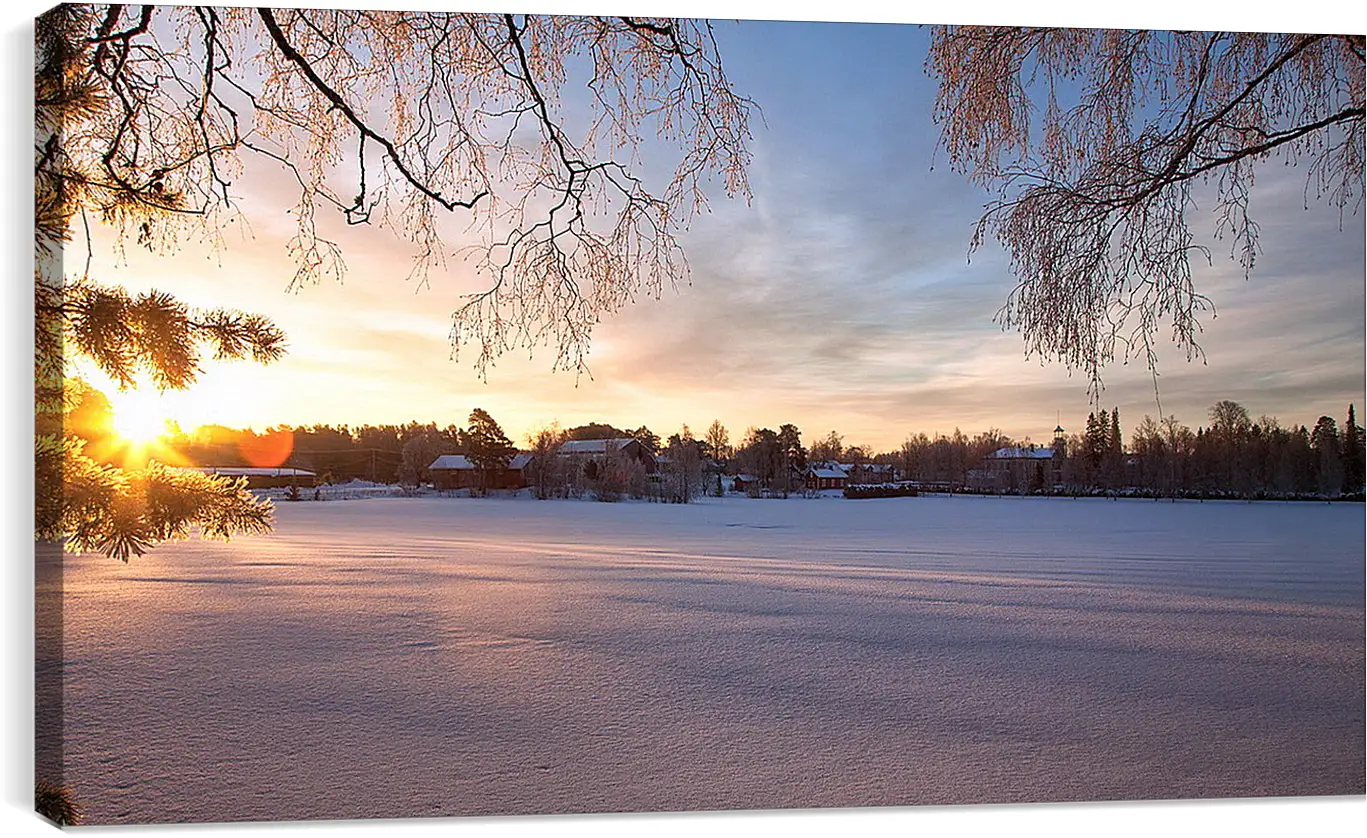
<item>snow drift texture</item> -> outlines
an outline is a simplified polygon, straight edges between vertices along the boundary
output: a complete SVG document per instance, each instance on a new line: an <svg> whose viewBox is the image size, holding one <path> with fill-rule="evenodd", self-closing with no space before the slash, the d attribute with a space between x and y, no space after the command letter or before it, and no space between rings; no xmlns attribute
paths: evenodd
<svg viewBox="0 0 1367 838"><path fill-rule="evenodd" d="M68 557L64 577L40 567L40 609L63 590L64 660L38 662L62 672L65 772L94 823L631 811L1364 793L1364 532L1361 506L927 497L879 501L714 499L692 506L424 498L280 504L273 536L171 545L125 565L99 557Z"/></svg>

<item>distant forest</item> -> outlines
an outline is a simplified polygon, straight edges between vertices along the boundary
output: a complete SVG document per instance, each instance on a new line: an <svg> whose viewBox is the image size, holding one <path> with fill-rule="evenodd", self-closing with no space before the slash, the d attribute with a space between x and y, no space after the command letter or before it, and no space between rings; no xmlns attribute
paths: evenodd
<svg viewBox="0 0 1367 838"><path fill-rule="evenodd" d="M1245 406L1222 400L1208 409L1209 424L1193 429L1171 415L1158 420L1146 415L1135 425L1126 444L1118 409L1090 413L1082 431L1056 434L1048 443L1012 439L993 428L970 437L956 428L951 435L910 434L897 451L875 451L871 446L851 444L834 429L807 444L795 424L783 424L777 429L749 427L733 445L729 431L717 420L698 438L685 426L665 440L645 426L629 429L597 422L566 429L553 425L531 435L519 448L544 455L566 440L633 438L664 459L698 461L708 474L750 474L765 487L783 491L800 488L798 475L811 464L837 462L847 465L851 482L913 481L959 491L1025 494L1117 494L1162 497L1221 498L1362 498L1364 483L1364 433L1350 404L1342 427L1330 416L1320 416L1313 425L1284 425L1275 417L1252 418ZM285 465L308 469L327 482L340 483L355 479L414 486L426 480L426 467L441 454L473 454L487 445L488 426L501 439L502 431L487 413L476 410L470 428L448 424L274 426L261 433L212 425L166 436L162 447L172 464L202 466ZM91 421L109 406L96 392L75 413L74 432L92 441L110 433L108 421ZM1044 458L1012 472L1010 481L983 481L983 475L1003 462L994 453L1010 448L1041 453ZM697 491L710 490L716 480L699 482Z"/></svg>
<svg viewBox="0 0 1367 838"><path fill-rule="evenodd" d="M1283 426L1275 417L1261 416L1255 421L1241 404L1222 400L1209 409L1210 424L1193 430L1170 415L1158 421L1146 414L1134 428L1128 446L1123 446L1119 410L1090 414L1084 432L1061 437L1056 444L1062 449L1056 457L1061 484L1068 491L1138 494L1163 497L1244 498L1362 498L1364 485L1364 433L1356 418L1354 405L1349 405L1342 430L1331 416L1320 416L1313 426Z"/></svg>

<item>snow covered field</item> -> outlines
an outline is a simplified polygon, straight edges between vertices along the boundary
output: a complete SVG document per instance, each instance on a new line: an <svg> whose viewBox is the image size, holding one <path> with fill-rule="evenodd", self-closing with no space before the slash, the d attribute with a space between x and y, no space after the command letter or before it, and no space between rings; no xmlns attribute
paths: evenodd
<svg viewBox="0 0 1367 838"><path fill-rule="evenodd" d="M265 537L171 545L125 564L98 557L68 558L65 580L65 774L95 823L324 818L1364 793L1364 519L1361 505L1190 503L1022 498L928 497L868 501L708 499L690 506L492 499L400 498L277 504L277 532Z"/></svg>

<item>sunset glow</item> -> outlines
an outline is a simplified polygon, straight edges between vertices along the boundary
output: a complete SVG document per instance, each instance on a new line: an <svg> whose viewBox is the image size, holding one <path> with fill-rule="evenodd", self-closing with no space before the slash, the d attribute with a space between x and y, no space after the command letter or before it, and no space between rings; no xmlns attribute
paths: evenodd
<svg viewBox="0 0 1367 838"><path fill-rule="evenodd" d="M414 248L391 233L320 216L324 236L346 242L347 278L289 290L296 267L287 256L291 229L261 223L248 239L229 231L220 250L187 240L173 260L133 248L101 264L101 279L135 290L167 289L191 306L237 308L267 315L289 335L289 354L271 365L209 360L190 389L163 395L167 413L187 432L207 423L262 432L271 426L462 423L474 407L486 409L519 446L540 427L605 422L664 435L720 421L738 439L747 428L795 423L808 441L835 429L851 443L893 451L910 435L999 430L1016 439L1049 440L1056 425L1078 431L1091 409L1085 376L1025 356L1022 338L992 320L1014 286L1006 257L991 245L967 259L968 237L986 196L946 167L929 168L936 136L929 117L935 89L920 67L927 34L915 28L745 22L721 31L737 82L765 103L767 129L757 138L755 194L750 204L717 197L685 237L692 282L655 300L645 296L596 327L586 375L552 371L554 350L507 354L482 379L472 367L473 351L451 357L450 314L490 282L469 262L454 260L424 286L407 278ZM1303 210L1304 172L1276 168L1259 179L1254 200L1263 213L1266 250L1249 280L1219 245L1210 264L1193 262L1194 280L1218 307L1220 317L1203 322L1204 362L1189 362L1175 346L1160 344L1159 405L1153 377L1140 361L1107 369L1102 403L1119 409L1127 432L1146 415L1174 415L1192 427L1205 423L1210 405L1227 398L1286 423L1313 425L1319 415L1339 416L1362 397L1363 219L1315 202ZM881 120L888 101L902 101L910 139L891 170L864 133ZM250 160L241 182L243 212L268 219L283 199L268 167ZM91 226L94 252L110 253L117 243L108 228ZM802 63L813 52L836 55L817 72ZM828 106L814 114L805 105L814 90ZM818 216L807 210L813 195L826 196Z"/></svg>
<svg viewBox="0 0 1367 838"><path fill-rule="evenodd" d="M113 428L122 437L132 444L147 445L168 432L169 419L159 391L147 389L129 389L107 392L113 412Z"/></svg>

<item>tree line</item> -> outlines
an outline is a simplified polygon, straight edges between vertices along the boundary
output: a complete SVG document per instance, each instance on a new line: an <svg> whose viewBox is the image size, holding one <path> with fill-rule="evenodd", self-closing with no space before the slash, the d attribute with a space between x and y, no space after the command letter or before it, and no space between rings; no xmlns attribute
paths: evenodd
<svg viewBox="0 0 1367 838"><path fill-rule="evenodd" d="M1362 496L1364 483L1364 434L1351 404L1342 427L1332 416L1322 416L1312 425L1286 425L1267 415L1254 419L1243 405L1224 399L1208 409L1209 424L1192 428L1172 415L1141 418L1126 443L1118 408L1089 413L1083 431L1058 435L1046 445L1013 439L994 427L971 436L957 428L950 434L911 433L896 451L876 451L872 446L851 444L834 429L806 444L797 424L747 428L736 444L718 419L698 438L686 425L664 439L644 424L632 429L597 421L565 429L553 424L532 432L519 448L534 456L527 475L537 497L642 498L686 502L705 493L720 494L723 476L743 475L759 489L785 495L803 490L808 467L840 462L852 483L911 481L974 491L976 475L996 452L1006 447L1048 449L1052 457L1006 491L1025 493L1122 493L1172 497L1276 498ZM276 425L260 433L213 425L188 433L174 430L161 441L169 464L200 466L286 465L310 470L326 483L360 480L417 487L430 479L426 468L443 454L465 454L482 472L506 468L519 449L488 412L475 408L464 425L412 421L402 424ZM94 390L85 392L69 420L73 432L87 440L87 449L114 462L119 448L105 444L113 434L108 401ZM568 440L635 439L658 465L650 469L628 457L611 455L591 468L561 462L555 452Z"/></svg>
<svg viewBox="0 0 1367 838"><path fill-rule="evenodd" d="M1362 498L1364 486L1364 433L1350 404L1342 429L1332 416L1320 416L1314 425L1282 425L1277 418L1264 415L1255 420L1243 405L1224 399L1208 409L1209 424L1193 429L1171 414L1158 420L1145 414L1125 445L1118 408L1089 414L1084 431L1060 435L1047 446L1053 453L1052 460L1012 491L1069 494L1120 493L1159 497L1242 498ZM970 484L972 474L994 450L1009 446L1030 446L1029 440L1017 444L994 430L969 438L956 429L953 435L928 438L923 433L907 438L900 451L878 454L875 461L897 464L903 479Z"/></svg>
<svg viewBox="0 0 1367 838"><path fill-rule="evenodd" d="M1242 404L1223 400L1210 409L1211 424L1194 431L1169 416L1158 422L1146 415L1135 430L1123 473L1102 473L1101 482L1113 487L1118 477L1127 486L1155 495L1252 498L1337 497L1362 497L1364 485L1364 429L1357 423L1354 406L1350 404L1342 430L1331 416L1320 416L1312 428L1303 425L1284 426L1274 417L1263 416L1254 421Z"/></svg>

